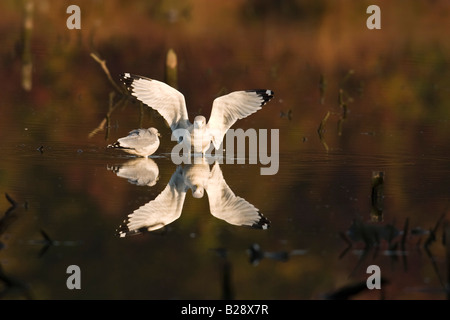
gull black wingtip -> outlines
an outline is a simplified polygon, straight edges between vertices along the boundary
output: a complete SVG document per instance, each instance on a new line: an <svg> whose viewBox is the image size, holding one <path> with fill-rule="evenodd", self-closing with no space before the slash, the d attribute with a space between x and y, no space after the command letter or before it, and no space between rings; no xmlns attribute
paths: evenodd
<svg viewBox="0 0 450 320"><path fill-rule="evenodd" d="M108 148L119 148L121 147L119 143L118 142L114 142L116 143L110 144L106 147Z"/></svg>
<svg viewBox="0 0 450 320"><path fill-rule="evenodd" d="M121 73L119 76L120 80L125 86L127 90L132 90L132 84L135 78L129 73Z"/></svg>
<svg viewBox="0 0 450 320"><path fill-rule="evenodd" d="M138 79L142 77L126 72L124 73L120 73L119 75L120 79Z"/></svg>
<svg viewBox="0 0 450 320"><path fill-rule="evenodd" d="M258 213L260 220L252 225L252 228L258 229L262 229L265 230L270 228L271 222L271 221L264 216L259 212Z"/></svg>
<svg viewBox="0 0 450 320"><path fill-rule="evenodd" d="M150 78L134 74L128 73L120 73L119 76L120 81L124 84L127 90L132 93L133 91L134 86L133 84L135 81L142 80L152 81L152 79Z"/></svg>
<svg viewBox="0 0 450 320"><path fill-rule="evenodd" d="M263 99L262 105L266 104L266 103L272 99L274 95L274 91L273 91L269 89L255 89L253 90L247 90L247 92L254 92Z"/></svg>
<svg viewBox="0 0 450 320"><path fill-rule="evenodd" d="M110 144L106 147L109 148L121 149L131 150L134 148L126 147L122 146L119 142L114 142L116 143Z"/></svg>
<svg viewBox="0 0 450 320"><path fill-rule="evenodd" d="M148 77L143 76L130 73L121 73L120 75L119 73L119 78L123 81L129 81L131 82L136 80L140 80L140 79L152 81L152 79Z"/></svg>

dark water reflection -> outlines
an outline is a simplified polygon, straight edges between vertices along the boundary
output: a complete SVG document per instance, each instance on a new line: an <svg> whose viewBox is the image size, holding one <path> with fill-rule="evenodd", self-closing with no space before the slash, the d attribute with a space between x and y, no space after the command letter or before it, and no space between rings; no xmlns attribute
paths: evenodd
<svg viewBox="0 0 450 320"><path fill-rule="evenodd" d="M1 151L0 177L0 299L320 299L342 297L361 299L447 299L450 278L448 232L449 148L449 45L441 30L449 24L447 3L418 1L399 18L400 4L383 4L383 28L376 34L365 29L365 7L322 0L311 7L289 0L295 10L247 1L213 6L203 0L189 7L175 1L171 10L152 4L129 4L116 1L96 5L81 1L79 6L97 17L84 16L81 32L65 28L64 4L35 3L31 36L21 37L22 7L14 1L3 1L0 28L3 32L0 73L3 89L0 108ZM208 113L213 98L229 91L260 87L273 89L276 97L262 111L237 122L233 128L280 129L279 173L267 176L260 174L261 165L239 164L209 165L207 171L215 170L218 181L210 185L234 195L271 222L268 229L237 226L227 219L211 217L225 207L207 196L195 198L182 174L186 167L177 168L168 155L173 147L170 130L159 115L125 98L108 116L108 127L99 127L110 107L123 98L110 83L90 52L98 52L106 61L114 81L121 72L133 72L163 80L166 52L172 47L178 55L178 87L187 97L191 117ZM128 215L171 192L184 200L172 202L177 216L170 223L157 221L158 230L121 238L115 232ZM146 162L107 148L107 144L135 128L151 126L158 128L162 135L160 149ZM383 290L369 290L364 286L369 265L380 266ZM81 290L68 290L66 283L70 264L81 268ZM33 64L32 82L20 85L23 47L32 52L24 62ZM164 213L174 198L165 198ZM382 182L374 177L382 172Z"/></svg>
<svg viewBox="0 0 450 320"><path fill-rule="evenodd" d="M166 226L178 219L181 215L187 191L191 189L193 198L202 198L207 193L211 214L215 217L237 226L246 226L259 229L267 229L271 223L251 204L244 199L234 194L227 184L217 161L211 168L205 157L201 157L199 160L186 165L177 167L165 189L153 200L133 212L119 229L119 236L124 237L150 231L157 230ZM148 176L152 177L151 183L154 183L156 174L158 170L156 163L150 159L141 159L126 162L126 177L132 177L128 181L135 183L144 177L144 184L148 185ZM120 173L124 173L122 165Z"/></svg>

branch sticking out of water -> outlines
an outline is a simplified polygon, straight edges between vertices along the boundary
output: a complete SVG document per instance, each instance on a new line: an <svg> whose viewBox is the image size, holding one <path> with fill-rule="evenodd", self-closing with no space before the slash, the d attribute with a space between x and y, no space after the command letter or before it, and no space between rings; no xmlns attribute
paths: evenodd
<svg viewBox="0 0 450 320"><path fill-rule="evenodd" d="M327 121L330 115L330 111L328 111L324 118L322 120L318 128L318 132L319 138L324 147L325 147L326 151L329 151L329 148L326 142L325 141L323 133L325 132L325 130L324 128Z"/></svg>
<svg viewBox="0 0 450 320"><path fill-rule="evenodd" d="M103 118L99 125L93 130L88 134L88 138L92 138L94 136L99 132L103 130L104 130L107 120L106 116L105 118Z"/></svg>
<svg viewBox="0 0 450 320"><path fill-rule="evenodd" d="M18 217L16 213L15 214L15 210L17 207L17 202L13 199L6 193L5 192L5 196L8 201L11 205L7 210L2 218L1 216L0 219L0 235L4 233L9 227L17 218Z"/></svg>
<svg viewBox="0 0 450 320"><path fill-rule="evenodd" d="M434 228L429 230L429 235L424 244L424 249L432 264L434 270L438 278L441 285L447 293L448 289L444 281L439 272L439 268L438 268L436 260L430 249L432 243L436 241L436 236L438 229L440 225L443 221L445 217L447 210L446 208L446 211L441 215L436 224Z"/></svg>
<svg viewBox="0 0 450 320"><path fill-rule="evenodd" d="M383 219L382 212L383 214L383 198L384 196L383 191L384 177L385 175L383 171L373 171L372 174L372 181L371 204L372 208L371 215L372 221L382 221Z"/></svg>
<svg viewBox="0 0 450 320"><path fill-rule="evenodd" d="M114 92L110 92L109 99L109 104L108 111L105 116L97 127L89 133L88 137L91 138L99 132L105 129L106 127L106 131L105 140L107 140L109 136L110 123L110 119L111 115L126 99L125 95L118 101L114 104L113 105L114 96L115 98L115 94Z"/></svg>
<svg viewBox="0 0 450 320"><path fill-rule="evenodd" d="M340 89L339 91L339 95L338 99L339 105L342 109L342 112L341 119L346 119L347 117L347 113L348 109L347 104L344 100L344 96L343 98L344 93L343 89Z"/></svg>
<svg viewBox="0 0 450 320"><path fill-rule="evenodd" d="M341 82L341 84L343 84L349 80L350 78L355 72L353 69L349 69L351 70L348 70L347 74L344 76Z"/></svg>
<svg viewBox="0 0 450 320"><path fill-rule="evenodd" d="M319 126L318 131L319 135L323 134L324 130L325 131L324 129L326 122L328 119L330 115L330 111L329 110L322 120Z"/></svg>
<svg viewBox="0 0 450 320"><path fill-rule="evenodd" d="M110 92L109 99L109 106L108 111L104 118L97 127L88 134L88 137L91 138L99 132L106 128L106 134L105 139L107 140L109 135L110 121L110 117L113 111L119 106L120 106L125 99L128 95L125 89L118 85L112 78L108 68L106 65L106 61L97 56L95 53L90 53L91 57L100 64L107 77L109 81L116 90L122 97L117 103L113 104L113 101L115 96L115 92Z"/></svg>
<svg viewBox="0 0 450 320"><path fill-rule="evenodd" d="M108 68L107 68L105 59L104 61L94 53L91 53L90 55L93 59L99 63L106 75L108 79L112 85L119 93L124 94L125 92L112 78Z"/></svg>
<svg viewBox="0 0 450 320"><path fill-rule="evenodd" d="M446 260L447 268L446 272L447 276L446 291L447 299L450 300L450 223L449 221L445 221L444 226L444 234L443 238L446 249Z"/></svg>
<svg viewBox="0 0 450 320"><path fill-rule="evenodd" d="M33 20L34 2L30 0L24 1L24 8L25 14L23 22L23 37L22 68L22 86L24 90L29 91L32 89L32 70L33 68L31 50L31 36L33 28Z"/></svg>
<svg viewBox="0 0 450 320"><path fill-rule="evenodd" d="M344 95L344 91L345 90L341 89L339 91L338 101L339 105L342 110L342 113L340 118L338 122L338 135L341 136L342 134L342 125L345 120L347 117L348 108L343 96Z"/></svg>
<svg viewBox="0 0 450 320"><path fill-rule="evenodd" d="M287 112L281 111L280 112L280 118L287 118L288 120L292 120L292 111L290 108Z"/></svg>
<svg viewBox="0 0 450 320"><path fill-rule="evenodd" d="M9 201L13 209L17 206L17 202L10 197L6 192L5 195L5 196L8 201L8 203Z"/></svg>
<svg viewBox="0 0 450 320"><path fill-rule="evenodd" d="M325 101L325 94L326 82L323 74L321 74L320 77L319 81L319 85L320 103L323 105Z"/></svg>
<svg viewBox="0 0 450 320"><path fill-rule="evenodd" d="M401 243L401 250L402 252L406 252L406 246L405 246L407 234L408 234L409 220L409 218L408 217L405 221L403 232L403 236L402 234L400 245ZM406 273L407 269L407 262L406 255L403 255L403 260L404 270Z"/></svg>
<svg viewBox="0 0 450 320"><path fill-rule="evenodd" d="M165 82L172 87L177 89L178 85L178 76L177 71L178 73L177 64L177 56L174 50L170 49L167 53L166 58L165 78Z"/></svg>

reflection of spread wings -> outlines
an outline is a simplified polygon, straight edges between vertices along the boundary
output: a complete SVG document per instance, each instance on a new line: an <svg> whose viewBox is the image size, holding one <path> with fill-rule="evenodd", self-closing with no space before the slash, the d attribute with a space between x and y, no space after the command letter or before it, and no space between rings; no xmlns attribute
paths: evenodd
<svg viewBox="0 0 450 320"><path fill-rule="evenodd" d="M226 183L218 163L215 163L211 171L211 174L206 189L208 196L211 214L217 218L224 220L231 224L241 226L250 226L254 228L267 229L270 225L270 221L266 218L251 204L244 199L235 195Z"/></svg>
<svg viewBox="0 0 450 320"><path fill-rule="evenodd" d="M153 200L142 206L129 215L126 224L119 227L118 232L120 237L124 237L145 232L159 229L171 223L180 217L186 194L186 188L183 181L182 174L182 168L178 167L174 173L165 189Z"/></svg>

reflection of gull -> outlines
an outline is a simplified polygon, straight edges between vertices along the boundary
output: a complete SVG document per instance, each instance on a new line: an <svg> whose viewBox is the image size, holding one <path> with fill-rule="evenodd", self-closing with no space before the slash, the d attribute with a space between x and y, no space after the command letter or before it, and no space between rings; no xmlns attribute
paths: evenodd
<svg viewBox="0 0 450 320"><path fill-rule="evenodd" d="M188 165L184 167L178 166L165 189L153 200L139 208L129 215L126 224L122 225L118 230L120 237L136 234L147 231L152 231L163 227L171 223L180 217L187 190L191 188L194 198L201 198L206 190L207 191L211 214L217 218L225 221L231 224L241 226L247 226L259 229L267 229L271 222L266 218L251 204L244 199L235 195L226 183L223 177L219 164L215 163L210 171L209 165L205 162L204 163Z"/></svg>
<svg viewBox="0 0 450 320"><path fill-rule="evenodd" d="M132 95L145 104L159 112L167 122L179 142L183 141L190 148L192 140L195 153L205 153L208 149L212 140L215 149L219 149L225 134L230 127L238 120L246 117L260 109L267 102L273 97L273 91L269 90L258 90L236 91L220 97L216 98L213 103L209 121L207 124L205 116L196 116L192 125L189 120L184 95L172 87L162 82L144 77L135 75L128 73L121 74L121 79ZM185 136L185 130L189 131L190 135Z"/></svg>
<svg viewBox="0 0 450 320"><path fill-rule="evenodd" d="M118 148L128 153L142 157L147 157L155 152L158 148L160 143L158 130L155 128L151 128L147 129L137 129L129 132L128 136L119 139L113 144L107 146L113 148Z"/></svg>
<svg viewBox="0 0 450 320"><path fill-rule="evenodd" d="M159 178L159 169L156 163L150 158L135 158L137 159L132 159L122 164L113 166L107 169L112 170L119 177L126 178L130 183L135 184L141 186L154 186Z"/></svg>
<svg viewBox="0 0 450 320"><path fill-rule="evenodd" d="M186 193L185 187L182 176L182 171L181 167L178 167L164 190L153 200L142 206L129 215L126 224L120 226L118 230L120 237L136 234L147 231L151 231L159 229L172 222L180 217Z"/></svg>
<svg viewBox="0 0 450 320"><path fill-rule="evenodd" d="M226 183L223 177L222 172L217 162L212 168L210 177L205 188L208 194L210 209L212 215L231 224L241 226L249 226L260 229L267 229L270 224L269 220L263 216L255 207L244 199L235 195Z"/></svg>
<svg viewBox="0 0 450 320"><path fill-rule="evenodd" d="M308 251L303 249L296 249L289 252L285 251L273 252L263 251L258 244L254 243L247 251L250 256L250 263L256 266L264 258L268 258L279 261L288 261L291 256L298 255L303 255Z"/></svg>

